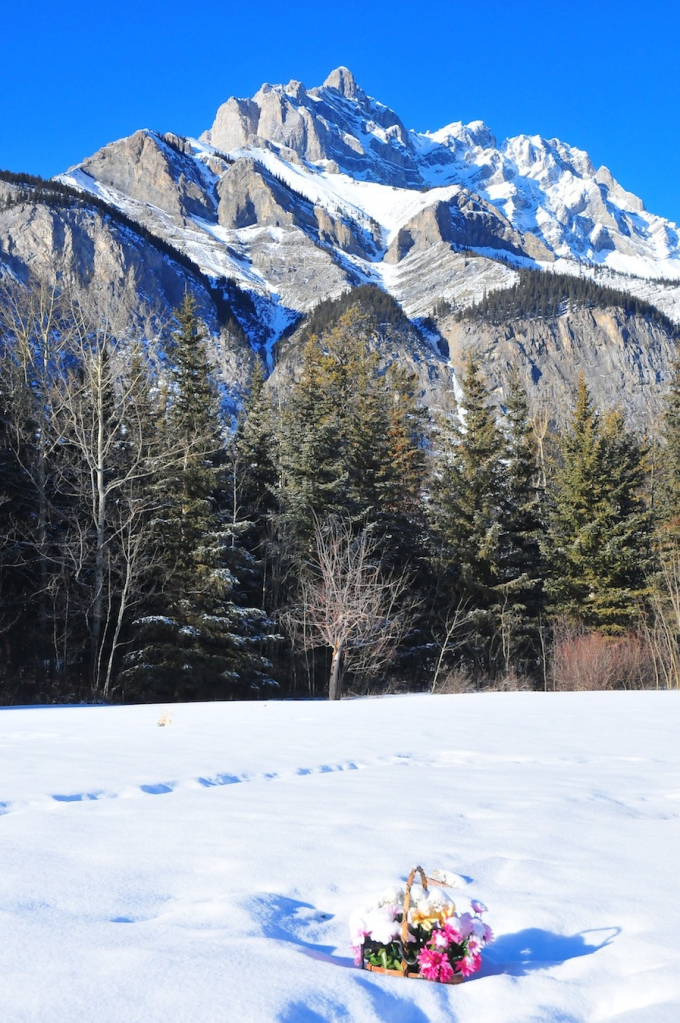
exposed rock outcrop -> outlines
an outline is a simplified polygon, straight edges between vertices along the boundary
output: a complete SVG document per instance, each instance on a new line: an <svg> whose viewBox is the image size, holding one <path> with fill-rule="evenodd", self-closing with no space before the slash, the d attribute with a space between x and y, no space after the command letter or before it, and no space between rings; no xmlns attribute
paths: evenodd
<svg viewBox="0 0 680 1023"><path fill-rule="evenodd" d="M137 131L133 135L108 145L81 163L81 169L101 184L111 186L123 194L145 203L149 203L179 217L199 216L208 219L215 219L215 201L200 165L177 144L176 148L168 141L148 131Z"/></svg>
<svg viewBox="0 0 680 1023"><path fill-rule="evenodd" d="M220 327L220 310L202 278L174 260L150 242L125 226L95 210L61 207L36 203L16 205L0 212L0 272L5 269L24 282L33 273L56 279L56 275L75 278L86 292L91 289L103 291L114 304L119 322L125 330L133 333L147 329L152 322L152 334L164 334L172 329L173 314L182 301L187 286L196 299L198 313L213 336L214 362L221 380L234 400L246 385L253 357L252 347L241 333Z"/></svg>
<svg viewBox="0 0 680 1023"><path fill-rule="evenodd" d="M341 67L331 73L321 87L308 90L295 79L284 86L263 85L252 99L231 98L219 108L212 127L201 136L202 140L224 151L270 143L285 147L309 162L334 161L346 171L390 184L414 187L422 185L423 179L417 168L414 149L407 130L394 112L366 95L347 68Z"/></svg>
<svg viewBox="0 0 680 1023"><path fill-rule="evenodd" d="M423 251L440 242L446 242L457 248L486 248L551 261L555 258L537 237L529 235L523 237L494 206L472 195L463 189L449 200L436 202L425 208L398 230L383 259L389 263L398 263L411 251Z"/></svg>
<svg viewBox="0 0 680 1023"><path fill-rule="evenodd" d="M638 427L651 427L662 405L661 397L676 353L676 343L662 327L621 309L577 309L554 318L512 319L501 325L494 325L475 319L449 317L438 325L449 345L451 363L460 373L468 352L473 352L479 359L488 381L501 400L512 369L517 370L526 386L532 406L544 406L557 421L564 419L573 399L579 376L583 374L596 401L603 407L618 405Z"/></svg>

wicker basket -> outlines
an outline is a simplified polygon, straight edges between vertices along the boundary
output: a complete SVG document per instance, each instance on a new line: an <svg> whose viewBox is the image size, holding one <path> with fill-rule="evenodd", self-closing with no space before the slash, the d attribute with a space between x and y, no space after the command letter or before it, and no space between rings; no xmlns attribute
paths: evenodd
<svg viewBox="0 0 680 1023"><path fill-rule="evenodd" d="M402 960L400 969L392 969L375 966L366 961L362 951L362 969L381 974L390 975L403 978L429 980L414 968L414 964L406 961L405 954L408 938L408 915L411 899L411 889L416 873L420 875L423 890L428 891L428 880L421 866L417 866L409 873L406 885L403 904L403 914L401 936ZM463 973L456 973L449 981L434 981L437 983L458 984L464 981ZM449 887L443 882L430 878L430 882L442 887Z"/></svg>

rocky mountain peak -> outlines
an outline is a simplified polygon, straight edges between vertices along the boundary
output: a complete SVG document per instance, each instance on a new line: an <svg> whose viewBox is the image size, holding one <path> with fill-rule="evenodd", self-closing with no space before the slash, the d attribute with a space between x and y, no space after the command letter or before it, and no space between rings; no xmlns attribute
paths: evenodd
<svg viewBox="0 0 680 1023"><path fill-rule="evenodd" d="M360 96L365 95L361 89L357 86L356 81L351 71L346 66L340 66L331 72L323 83L323 87L334 89L343 95L346 99L355 100Z"/></svg>

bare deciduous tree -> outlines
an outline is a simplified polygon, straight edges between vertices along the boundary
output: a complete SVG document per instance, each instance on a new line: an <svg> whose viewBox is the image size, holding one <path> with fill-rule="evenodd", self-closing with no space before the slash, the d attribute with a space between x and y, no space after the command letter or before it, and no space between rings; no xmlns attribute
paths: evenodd
<svg viewBox="0 0 680 1023"><path fill-rule="evenodd" d="M85 288L62 272L53 279L36 273L25 285L8 278L0 282L0 331L5 378L3 390L10 406L5 430L11 450L34 494L36 514L20 522L17 547L27 566L37 569L38 629L37 661L44 673L51 664L64 673L77 657L73 638L86 630L89 649L89 682L93 693L108 696L124 618L135 603L143 575L151 569L154 553L149 520L155 498L147 486L153 474L161 474L173 456L159 441L151 445L140 401L148 388L150 368L144 338L130 335L135 283L131 280L114 296L96 281Z"/></svg>
<svg viewBox="0 0 680 1023"><path fill-rule="evenodd" d="M345 672L350 669L357 675L373 674L391 660L398 644L408 630L415 604L406 597L409 581L405 573L395 575L384 572L377 554L377 541L366 528L354 536L350 524L332 518L323 523L316 522L314 529L314 551L300 584L300 600L298 605L284 616L284 620L304 649L327 646L332 652L328 699L335 700L341 695Z"/></svg>
<svg viewBox="0 0 680 1023"><path fill-rule="evenodd" d="M430 691L433 693L437 692L437 688L447 654L452 653L463 644L457 637L459 633L463 633L470 619L470 614L465 601L461 599L455 608L449 609L443 622L443 635L440 646L439 653L434 672Z"/></svg>

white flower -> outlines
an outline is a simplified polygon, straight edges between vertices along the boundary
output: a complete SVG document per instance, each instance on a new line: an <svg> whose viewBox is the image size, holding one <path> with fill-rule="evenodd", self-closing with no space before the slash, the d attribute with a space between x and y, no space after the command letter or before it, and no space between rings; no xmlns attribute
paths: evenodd
<svg viewBox="0 0 680 1023"><path fill-rule="evenodd" d="M365 932L368 932L373 940L381 944L388 944L400 935L401 930L401 926L394 918L394 913L390 911L390 907L382 907L372 911L364 917Z"/></svg>
<svg viewBox="0 0 680 1023"><path fill-rule="evenodd" d="M379 898L378 903L379 906L391 904L401 907L403 906L404 894L404 889L394 887L385 890Z"/></svg>
<svg viewBox="0 0 680 1023"><path fill-rule="evenodd" d="M440 911L448 906L452 904L452 900L445 891L439 888L430 889L429 900L430 907L436 911Z"/></svg>
<svg viewBox="0 0 680 1023"><path fill-rule="evenodd" d="M358 946L362 944L364 939L364 935L367 929L364 916L364 912L361 908L352 912L349 919L349 927L352 946Z"/></svg>

